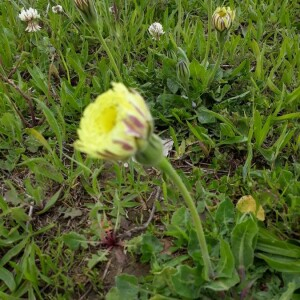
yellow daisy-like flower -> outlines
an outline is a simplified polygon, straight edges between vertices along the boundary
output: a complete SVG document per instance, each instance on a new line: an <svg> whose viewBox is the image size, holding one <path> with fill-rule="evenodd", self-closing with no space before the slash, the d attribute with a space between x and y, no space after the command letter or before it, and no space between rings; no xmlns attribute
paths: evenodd
<svg viewBox="0 0 300 300"><path fill-rule="evenodd" d="M213 24L216 30L220 31L218 32L222 32L225 30L231 29L230 28L235 18L235 10L231 10L231 8L229 7L217 7L217 8L213 14L212 19Z"/></svg>
<svg viewBox="0 0 300 300"><path fill-rule="evenodd" d="M141 95L132 90L128 90L122 83L113 83L113 88L102 94L92 103L87 106L83 114L78 131L79 138L74 144L75 148L95 158L114 160L125 160L143 149L147 146L149 137L152 133L153 127L152 117L148 108Z"/></svg>
<svg viewBox="0 0 300 300"><path fill-rule="evenodd" d="M244 196L239 199L236 205L236 207L240 212L245 213L252 212L256 216L258 220L263 221L265 220L265 213L263 208L260 204L257 210L257 205L255 199L250 195L246 195L248 196Z"/></svg>

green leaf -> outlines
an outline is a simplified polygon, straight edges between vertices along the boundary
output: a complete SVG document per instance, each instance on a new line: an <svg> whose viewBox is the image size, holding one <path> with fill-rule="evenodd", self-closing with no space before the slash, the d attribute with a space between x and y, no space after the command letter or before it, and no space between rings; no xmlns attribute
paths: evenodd
<svg viewBox="0 0 300 300"><path fill-rule="evenodd" d="M120 275L116 278L116 286L118 289L120 295L122 295L122 299L137 299L137 296L139 291L138 280L135 276L124 274Z"/></svg>
<svg viewBox="0 0 300 300"><path fill-rule="evenodd" d="M294 293L294 292L297 288L295 282L292 282L288 283L288 285L287 290L283 293L279 299L280 300L288 300L292 299L292 297Z"/></svg>
<svg viewBox="0 0 300 300"><path fill-rule="evenodd" d="M230 247L229 243L222 239L221 238L220 245L220 259L218 265L216 269L216 277L222 277L231 278L235 269L235 262L233 254L230 248Z"/></svg>
<svg viewBox="0 0 300 300"><path fill-rule="evenodd" d="M85 249L87 248L87 241L85 237L75 232L70 232L66 234L64 234L62 238L64 243L72 250L76 250L77 249L81 246Z"/></svg>
<svg viewBox="0 0 300 300"><path fill-rule="evenodd" d="M294 259L281 256L274 255L268 254L268 255L260 253L257 253L256 256L266 261L269 266L275 270L280 272L291 273L299 273L300 267L300 260L298 259Z"/></svg>
<svg viewBox="0 0 300 300"><path fill-rule="evenodd" d="M53 131L55 135L56 136L60 151L61 156L62 156L62 152L64 135L62 130L59 125L57 121L57 119L54 115L52 111L48 108L44 102L37 100L36 100L40 106L43 112L50 127Z"/></svg>
<svg viewBox="0 0 300 300"><path fill-rule="evenodd" d="M284 256L292 258L300 258L300 247L296 245L289 243L290 242L280 240L280 239L265 229L261 228L259 228L259 233L256 246L256 250L258 250L272 254Z"/></svg>
<svg viewBox="0 0 300 300"><path fill-rule="evenodd" d="M47 202L44 208L40 211L36 213L37 215L42 214L48 211L51 207L55 205L56 202L59 198L61 192L63 188L62 186Z"/></svg>
<svg viewBox="0 0 300 300"><path fill-rule="evenodd" d="M227 278L220 278L213 281L205 285L204 287L215 291L224 291L228 290L240 282L240 279L236 270L235 269L231 277Z"/></svg>
<svg viewBox="0 0 300 300"><path fill-rule="evenodd" d="M98 254L92 254L92 256L89 260L88 258L88 263L87 265L89 269L93 269L94 266L100 262L107 261L108 250L101 251L101 250L96 253Z"/></svg>
<svg viewBox="0 0 300 300"><path fill-rule="evenodd" d="M14 289L15 291L16 285L13 274L6 269L2 267L0 267L0 278L7 286L13 293Z"/></svg>
<svg viewBox="0 0 300 300"><path fill-rule="evenodd" d="M15 256L19 254L26 245L27 244L28 238L24 238L20 243L16 245L8 251L6 253L1 259L0 262L0 267L4 266L4 265L8 262Z"/></svg>
<svg viewBox="0 0 300 300"><path fill-rule="evenodd" d="M253 262L254 256L255 242L258 232L258 227L255 220L251 216L246 219L244 219L234 227L231 237L231 242L233 254L235 258L236 266L240 269L247 269Z"/></svg>
<svg viewBox="0 0 300 300"><path fill-rule="evenodd" d="M161 252L163 250L163 246L160 242L158 238L153 235L149 233L147 233L143 235L143 237L141 247L141 251L142 255L141 258L141 262L146 262L150 261L152 257L155 257L157 253Z"/></svg>
<svg viewBox="0 0 300 300"><path fill-rule="evenodd" d="M185 265L181 265L177 267L177 272L171 277L174 288L177 294L185 298L192 299L199 299L200 293L201 288L204 281L202 278L201 274L201 270L197 268L192 268L189 266Z"/></svg>
<svg viewBox="0 0 300 300"><path fill-rule="evenodd" d="M216 211L215 217L215 221L220 225L222 226L226 225L225 226L229 223L233 223L235 214L234 206L231 200L227 199L224 199L219 205Z"/></svg>

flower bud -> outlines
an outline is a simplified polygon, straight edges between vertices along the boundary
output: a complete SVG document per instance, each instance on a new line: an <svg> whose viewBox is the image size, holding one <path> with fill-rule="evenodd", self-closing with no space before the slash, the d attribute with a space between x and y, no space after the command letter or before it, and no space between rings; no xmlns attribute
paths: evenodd
<svg viewBox="0 0 300 300"><path fill-rule="evenodd" d="M163 152L163 146L162 141L157 135L153 134L149 137L146 147L139 151L138 150L134 157L136 159L135 160L141 164L151 166L157 166L161 161L164 157Z"/></svg>
<svg viewBox="0 0 300 300"><path fill-rule="evenodd" d="M234 22L235 14L235 10L231 10L230 7L218 7L213 14L212 19L213 24L216 30L220 32L222 32L226 30L229 30L232 25L233 20Z"/></svg>
<svg viewBox="0 0 300 300"><path fill-rule="evenodd" d="M78 8L81 13L81 14L85 21L89 24L93 24L97 22L97 14L93 0L74 0L75 2L76 7Z"/></svg>
<svg viewBox="0 0 300 300"><path fill-rule="evenodd" d="M185 60L181 60L177 63L176 70L178 80L184 83L188 82L190 76L190 72L189 65Z"/></svg>

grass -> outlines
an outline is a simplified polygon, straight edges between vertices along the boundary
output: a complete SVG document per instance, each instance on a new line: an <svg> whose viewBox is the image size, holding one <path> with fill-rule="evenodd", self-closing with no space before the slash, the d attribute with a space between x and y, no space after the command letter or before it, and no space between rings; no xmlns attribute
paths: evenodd
<svg viewBox="0 0 300 300"><path fill-rule="evenodd" d="M215 275L210 281L203 280L203 261L189 212L183 204L182 196L156 168L145 168L134 161L112 163L89 158L72 148L82 111L96 96L110 88L110 83L119 79L104 48L92 29L84 22L72 1L62 0L63 14L55 14L51 12L52 1L3 0L0 4L0 177L0 299L219 299L298 299L300 294L300 195L300 112L300 56L299 23L300 7L298 1L246 1L235 4L232 0L225 4L236 9L236 17L225 45L223 58L213 80L209 81L219 54L218 44L213 31L206 65L208 2L190 0L172 1L97 1L100 29L125 84L139 91L147 102L155 119L155 133L174 142L169 158L193 197L202 220ZM265 221L258 221L254 214L241 214L234 205L244 195L252 195L265 211ZM41 31L25 34L26 25L17 18L20 10L32 6L40 13ZM177 77L176 68L183 50L188 60L190 74L188 82L181 82ZM147 31L150 24L157 21L162 23L165 33L159 41L152 40ZM108 11L113 3L117 9L115 14ZM212 2L213 10L221 3Z"/></svg>

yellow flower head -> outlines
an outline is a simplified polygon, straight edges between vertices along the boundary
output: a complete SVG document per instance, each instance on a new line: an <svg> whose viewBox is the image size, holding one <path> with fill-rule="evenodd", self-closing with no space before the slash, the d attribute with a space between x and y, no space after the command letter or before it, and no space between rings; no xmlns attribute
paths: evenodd
<svg viewBox="0 0 300 300"><path fill-rule="evenodd" d="M263 208L260 204L257 210L257 205L255 199L250 195L246 195L248 196L244 196L239 199L236 205L236 207L240 212L245 213L252 212L256 216L258 220L263 221L265 220L265 213Z"/></svg>
<svg viewBox="0 0 300 300"><path fill-rule="evenodd" d="M136 152L143 150L147 146L149 137L152 133L153 125L152 117L148 108L141 95L132 90L128 90L122 83L113 83L113 88L102 94L92 103L87 106L83 114L78 131L79 138L74 144L75 148L95 158L114 160L124 160L136 154Z"/></svg>
<svg viewBox="0 0 300 300"><path fill-rule="evenodd" d="M235 10L231 10L231 8L229 7L217 7L217 8L213 14L212 19L213 24L217 31L222 32L225 30L229 30L235 18Z"/></svg>

